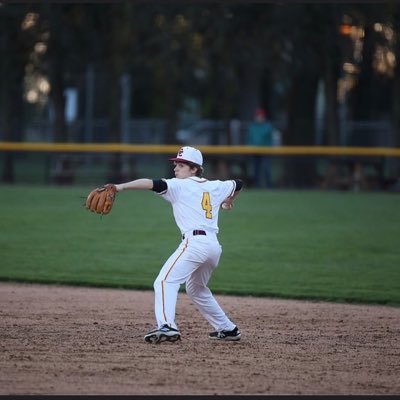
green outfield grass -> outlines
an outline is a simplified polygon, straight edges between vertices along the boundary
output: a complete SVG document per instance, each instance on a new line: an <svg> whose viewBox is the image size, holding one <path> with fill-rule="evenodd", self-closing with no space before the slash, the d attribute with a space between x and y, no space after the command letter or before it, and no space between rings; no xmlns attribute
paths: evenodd
<svg viewBox="0 0 400 400"><path fill-rule="evenodd" d="M400 305L400 198L398 194L306 191L270 191L244 190L233 211L220 213L220 240L224 250L221 261L210 282L210 287L215 293L294 298ZM147 289L152 290L152 284L162 264L177 246L180 236L174 222L170 205L152 192L132 191L119 194L112 213L102 217L87 211L83 208L84 199L92 187L72 187L14 186L2 185L0 189L1 222L0 241L0 280L6 280Z"/></svg>

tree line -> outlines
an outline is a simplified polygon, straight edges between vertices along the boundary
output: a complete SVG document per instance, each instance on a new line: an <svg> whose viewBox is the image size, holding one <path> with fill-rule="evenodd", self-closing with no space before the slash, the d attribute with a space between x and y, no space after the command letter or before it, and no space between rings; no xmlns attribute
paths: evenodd
<svg viewBox="0 0 400 400"><path fill-rule="evenodd" d="M50 89L48 95L54 107L54 140L60 142L69 141L65 117L65 89L70 86L82 86L81 78L90 66L105 73L106 78L98 88L99 112L110 120L109 142L121 142L120 110L121 76L127 73L135 78L131 81L133 96L131 117L154 117L166 119L166 143L175 143L179 111L188 97L197 99L202 117L223 120L227 125L231 119L250 120L257 105L266 107L271 117L284 114L286 121L283 145L313 145L315 136L316 99L321 81L324 86L325 119L326 132L325 145L338 145L340 132L339 107L346 95L346 118L366 120L384 118L390 119L396 134L396 146L400 143L400 11L395 2L336 4L266 3L162 4L126 2L104 3L14 3L6 1L0 4L0 140L21 141L24 126L32 111L26 104L24 93L27 74L37 72L47 77Z"/></svg>

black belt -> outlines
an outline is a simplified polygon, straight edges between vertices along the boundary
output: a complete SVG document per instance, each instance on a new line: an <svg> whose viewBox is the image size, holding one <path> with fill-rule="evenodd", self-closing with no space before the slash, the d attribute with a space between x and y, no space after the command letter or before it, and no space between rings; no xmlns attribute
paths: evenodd
<svg viewBox="0 0 400 400"><path fill-rule="evenodd" d="M206 235L206 231L202 230L193 230L193 233L192 231L193 236L202 235ZM183 234L182 237L182 239L185 239L185 234Z"/></svg>

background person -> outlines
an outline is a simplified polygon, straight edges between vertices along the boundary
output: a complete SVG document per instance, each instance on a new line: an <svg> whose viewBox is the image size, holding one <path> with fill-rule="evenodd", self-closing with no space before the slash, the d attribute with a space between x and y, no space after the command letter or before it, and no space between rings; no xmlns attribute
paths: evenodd
<svg viewBox="0 0 400 400"><path fill-rule="evenodd" d="M267 118L266 111L262 108L257 108L254 115L254 120L249 125L246 141L246 145L257 146L273 146L273 134L274 128ZM272 185L270 166L270 157L267 155L260 154L258 155L253 155L253 169L254 185L258 188L271 187Z"/></svg>

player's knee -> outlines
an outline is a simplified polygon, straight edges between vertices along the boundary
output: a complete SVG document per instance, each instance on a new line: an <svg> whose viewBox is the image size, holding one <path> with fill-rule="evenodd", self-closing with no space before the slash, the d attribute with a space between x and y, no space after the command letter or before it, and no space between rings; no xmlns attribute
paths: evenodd
<svg viewBox="0 0 400 400"><path fill-rule="evenodd" d="M153 283L154 292L155 291L157 291L161 289L161 284L162 280L157 278Z"/></svg>
<svg viewBox="0 0 400 400"><path fill-rule="evenodd" d="M202 294L206 293L208 290L205 286L194 283L187 283L186 286L186 292L189 297L193 300L194 300Z"/></svg>
<svg viewBox="0 0 400 400"><path fill-rule="evenodd" d="M186 292L190 299L191 297L192 301L194 296L195 298L195 292L192 287L193 286L190 286L186 285Z"/></svg>

